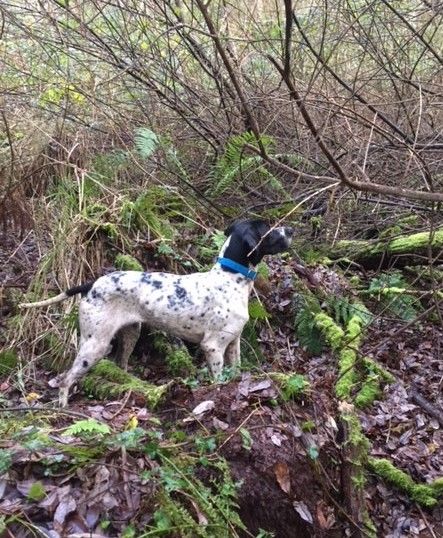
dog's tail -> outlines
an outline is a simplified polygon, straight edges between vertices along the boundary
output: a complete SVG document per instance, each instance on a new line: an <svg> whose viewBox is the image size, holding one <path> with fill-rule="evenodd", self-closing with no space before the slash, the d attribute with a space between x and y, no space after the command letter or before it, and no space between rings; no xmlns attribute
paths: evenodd
<svg viewBox="0 0 443 538"><path fill-rule="evenodd" d="M94 283L94 281L77 286L73 287L58 295L54 297L45 300L32 303L23 303L19 304L19 308L27 308L42 307L47 306L61 302L68 298L80 293L84 295L88 293L92 287Z"/></svg>

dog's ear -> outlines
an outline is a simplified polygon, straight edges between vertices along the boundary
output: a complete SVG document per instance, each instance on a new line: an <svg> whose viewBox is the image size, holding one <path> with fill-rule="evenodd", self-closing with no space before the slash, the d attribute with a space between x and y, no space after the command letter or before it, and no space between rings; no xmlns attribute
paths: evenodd
<svg viewBox="0 0 443 538"><path fill-rule="evenodd" d="M224 233L226 237L229 237L233 232L235 228L238 224L238 222L232 222L226 229Z"/></svg>
<svg viewBox="0 0 443 538"><path fill-rule="evenodd" d="M254 221L249 221L245 227L244 231L242 236L243 240L247 247L248 253L253 251L249 258L252 264L255 264L259 262L263 256L260 251L260 247L256 248L259 243L261 239L269 230L269 225L265 221L261 220L256 220Z"/></svg>
<svg viewBox="0 0 443 538"><path fill-rule="evenodd" d="M235 233L239 233L244 239L247 235L251 241L254 235L258 235L262 236L269 230L269 226L264 220L258 219L249 219L242 221L235 221L228 226L224 233L227 237Z"/></svg>

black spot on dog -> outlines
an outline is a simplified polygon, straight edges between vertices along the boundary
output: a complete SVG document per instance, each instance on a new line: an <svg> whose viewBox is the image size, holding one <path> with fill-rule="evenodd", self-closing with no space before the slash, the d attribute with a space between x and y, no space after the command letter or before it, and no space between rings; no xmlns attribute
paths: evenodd
<svg viewBox="0 0 443 538"><path fill-rule="evenodd" d="M205 317L206 313L207 312L204 312L200 314L201 319L202 318Z"/></svg>
<svg viewBox="0 0 443 538"><path fill-rule="evenodd" d="M84 360L82 364L84 368L88 368L89 364L88 361Z"/></svg>
<svg viewBox="0 0 443 538"><path fill-rule="evenodd" d="M156 300L156 302L160 302L163 301L164 296L159 296Z"/></svg>
<svg viewBox="0 0 443 538"><path fill-rule="evenodd" d="M140 282L144 284L150 284L151 280L151 276L149 273L143 272L141 275Z"/></svg>
<svg viewBox="0 0 443 538"><path fill-rule="evenodd" d="M92 334L88 334L87 337L87 338L91 338L92 336Z"/></svg>
<svg viewBox="0 0 443 538"><path fill-rule="evenodd" d="M112 274L111 277L112 282L117 283L118 283L123 274L122 272L116 272Z"/></svg>
<svg viewBox="0 0 443 538"><path fill-rule="evenodd" d="M161 281L157 280L153 280L152 283L153 287L157 289L161 289L163 287L163 283Z"/></svg>
<svg viewBox="0 0 443 538"><path fill-rule="evenodd" d="M102 294L97 291L98 290L93 289L91 292L91 298L97 300L102 299Z"/></svg>
<svg viewBox="0 0 443 538"><path fill-rule="evenodd" d="M175 293L179 300L183 300L185 299L187 295L187 291L182 287L178 285L176 285L175 288Z"/></svg>
<svg viewBox="0 0 443 538"><path fill-rule="evenodd" d="M238 284L241 283L243 279L241 278L243 277L238 277L236 280L236 281Z"/></svg>

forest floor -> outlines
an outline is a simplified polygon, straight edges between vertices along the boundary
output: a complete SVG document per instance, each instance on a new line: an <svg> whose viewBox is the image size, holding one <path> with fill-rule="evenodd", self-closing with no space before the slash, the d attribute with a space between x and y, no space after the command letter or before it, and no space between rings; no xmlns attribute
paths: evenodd
<svg viewBox="0 0 443 538"><path fill-rule="evenodd" d="M270 262L271 290L263 300L272 322L261 326L258 338L266 363L215 386L197 375L193 383L177 380L154 411L130 392L117 401L95 401L79 390L71 399L67 411L50 408L58 394L46 385L51 374L38 365L34 374L19 385L6 376L0 377L1 464L7 470L0 478L0 537L5 538L24 536L181 536L172 530L162 532L157 500L159 461L170 461L178 453L192 461L192 472L202 484L211 484L221 476L216 462L221 455L228 462L237 491L238 512L247 530L235 529L226 521L225 536L326 537L354 536L355 528L345 511L341 487L342 458L336 421L338 404L334 391L336 360L329 349L311 357L300 346L294 331L292 310L294 290L290 259ZM368 328L361 352L377 361L395 376L395 382L384 387L382 398L358 414L363 432L370 441L370 455L388 459L419 483L429 483L441 476L443 467L443 425L417 402L416 394L424 398L437 410L443 408L443 331L441 325L425 320L412 324L384 317ZM389 538L443 536L443 506L425 509L369 471L364 491L367 509L380 537ZM0 285L5 285L0 331L16 310L7 292L9 286L26 287L40 254L31 234L22 239L0 235ZM129 370L157 385L171 381L159 352L152 352L147 330L137 347ZM181 500L203 529L209 518L183 484L189 475L179 473L159 476L170 499ZM272 372L303 374L310 383L310 390L294 400L284 398ZM78 436L69 427L77 421L91 418L109 427L110 434L120 435L120 444L105 441L109 433L95 432ZM122 442L121 434L133 431L133 439ZM201 402L208 410L198 414L192 412ZM144 533L139 530L151 525L154 530ZM206 536L223 536L214 532L208 531ZM11 523L2 530L4 521Z"/></svg>

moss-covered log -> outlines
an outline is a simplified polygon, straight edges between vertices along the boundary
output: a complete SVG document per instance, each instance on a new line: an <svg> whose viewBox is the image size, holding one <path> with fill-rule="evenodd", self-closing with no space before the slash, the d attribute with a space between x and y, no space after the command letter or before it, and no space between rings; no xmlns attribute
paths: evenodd
<svg viewBox="0 0 443 538"><path fill-rule="evenodd" d="M386 240L379 240L378 242L358 240L339 241L328 254L329 258L333 260L343 259L349 259L361 265L367 269L373 269L390 267L395 266L399 267L419 265L426 265L429 255L429 247L432 248L434 259L443 249L443 229L439 229L433 233L427 232L423 232L405 236L401 236L394 239Z"/></svg>
<svg viewBox="0 0 443 538"><path fill-rule="evenodd" d="M432 485L420 484L416 483L408 474L394 466L391 462L385 459L379 459L370 457L368 462L370 469L382 478L402 491L419 504L425 507L430 508L434 507L438 502L438 498L441 493L439 488L441 479L437 479Z"/></svg>
<svg viewBox="0 0 443 538"><path fill-rule="evenodd" d="M351 531L350 535L354 538L367 537L376 537L376 531L374 526L368 515L364 495L364 489L366 482L366 476L365 469L368 457L369 443L368 439L362 434L360 422L354 410L353 406L345 402L341 402L339 406L340 414L339 424L342 436L341 451L342 455L341 476L341 490L347 511L356 525Z"/></svg>
<svg viewBox="0 0 443 538"><path fill-rule="evenodd" d="M119 399L130 391L135 394L138 398L142 399L149 408L154 409L166 394L170 384L158 386L150 384L126 372L111 361L103 359L95 365L85 377L82 382L85 391L100 399Z"/></svg>

